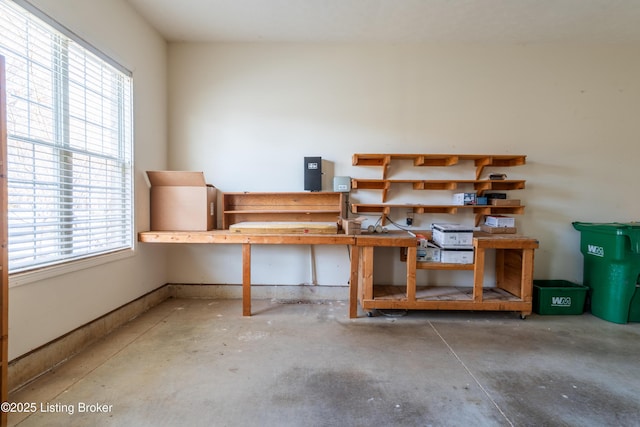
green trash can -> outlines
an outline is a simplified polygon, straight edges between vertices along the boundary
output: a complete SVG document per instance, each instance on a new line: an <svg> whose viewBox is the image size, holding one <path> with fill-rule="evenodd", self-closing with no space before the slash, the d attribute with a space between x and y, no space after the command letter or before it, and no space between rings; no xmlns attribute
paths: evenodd
<svg viewBox="0 0 640 427"><path fill-rule="evenodd" d="M573 222L574 228L581 232L581 239L580 248L584 258L584 284L590 288L591 310L592 314L602 319L620 324L640 321L640 223L595 223Z"/></svg>

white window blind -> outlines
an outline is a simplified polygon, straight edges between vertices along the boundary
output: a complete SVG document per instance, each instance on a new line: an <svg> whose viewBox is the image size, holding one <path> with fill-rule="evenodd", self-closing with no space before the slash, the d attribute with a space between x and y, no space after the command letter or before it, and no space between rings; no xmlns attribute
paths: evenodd
<svg viewBox="0 0 640 427"><path fill-rule="evenodd" d="M12 1L0 0L0 54L6 57L7 90L9 272L14 273L131 248L133 244L132 209L132 76L97 54L82 41L49 19L43 20Z"/></svg>

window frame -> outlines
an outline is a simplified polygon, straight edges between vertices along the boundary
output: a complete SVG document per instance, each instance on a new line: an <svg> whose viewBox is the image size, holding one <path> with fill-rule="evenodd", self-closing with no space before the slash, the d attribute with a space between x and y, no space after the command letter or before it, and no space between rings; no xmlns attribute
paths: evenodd
<svg viewBox="0 0 640 427"><path fill-rule="evenodd" d="M10 287L18 286L85 269L128 258L134 256L137 248L136 233L135 196L135 167L134 156L135 148L134 105L133 98L134 94L133 73L125 68L77 35L26 1L22 0L9 0L71 40L79 46L94 55L120 72L129 79L128 99L123 102L129 103L127 118L117 120L121 124L125 122L129 140L125 158L129 159L128 171L123 173L123 182L126 186L130 206L125 211L128 216L127 222L128 228L129 240L125 247L108 249L102 252L78 256L74 258L57 260L50 264L36 265L28 269L9 272ZM62 83L68 85L68 81ZM119 127L120 131L124 128Z"/></svg>

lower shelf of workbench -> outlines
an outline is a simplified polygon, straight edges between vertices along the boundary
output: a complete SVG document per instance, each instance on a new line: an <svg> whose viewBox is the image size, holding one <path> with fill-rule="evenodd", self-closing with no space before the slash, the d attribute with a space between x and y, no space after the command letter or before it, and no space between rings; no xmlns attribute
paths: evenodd
<svg viewBox="0 0 640 427"><path fill-rule="evenodd" d="M434 310L466 310L489 311L520 311L524 314L531 311L531 302L525 301L501 288L482 288L482 298L474 300L472 287L429 286L425 287L416 287L415 298L408 296L404 286L393 286L375 285L374 290L374 299L368 299L362 298L360 302L362 308L366 311L376 309L401 309Z"/></svg>

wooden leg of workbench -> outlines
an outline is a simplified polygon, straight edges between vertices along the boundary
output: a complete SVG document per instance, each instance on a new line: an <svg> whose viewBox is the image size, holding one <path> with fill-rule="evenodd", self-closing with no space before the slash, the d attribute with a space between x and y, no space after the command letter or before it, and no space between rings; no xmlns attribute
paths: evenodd
<svg viewBox="0 0 640 427"><path fill-rule="evenodd" d="M357 316L358 293L359 281L359 248L355 245L351 245L349 251L350 249L350 256L351 260L350 265L349 294L349 318L356 318Z"/></svg>
<svg viewBox="0 0 640 427"><path fill-rule="evenodd" d="M407 255L406 266L407 270L406 285L406 292L407 300L411 303L416 302L416 272L417 250L417 246L411 246L407 248Z"/></svg>
<svg viewBox="0 0 640 427"><path fill-rule="evenodd" d="M359 255L358 264L358 299L361 303L364 298L364 268L363 261L364 257L363 254L362 247L358 247L358 257Z"/></svg>
<svg viewBox="0 0 640 427"><path fill-rule="evenodd" d="M505 249L499 249L499 248L495 250L495 269L496 283L497 287L501 288L505 285L506 281L505 270Z"/></svg>
<svg viewBox="0 0 640 427"><path fill-rule="evenodd" d="M521 285L521 299L526 302L532 302L532 285L533 279L534 257L534 249L522 249L522 262Z"/></svg>
<svg viewBox="0 0 640 427"><path fill-rule="evenodd" d="M474 275L473 294L473 298L474 302L482 302L483 292L483 286L485 263L485 248L476 248L475 255Z"/></svg>
<svg viewBox="0 0 640 427"><path fill-rule="evenodd" d="M243 285L242 294L242 298L243 316L251 316L251 244L245 242L242 246L242 270L243 268L242 277L242 287Z"/></svg>
<svg viewBox="0 0 640 427"><path fill-rule="evenodd" d="M374 246L367 246L362 248L362 277L363 295L364 299L373 299L373 271L374 267L373 263L374 257Z"/></svg>

